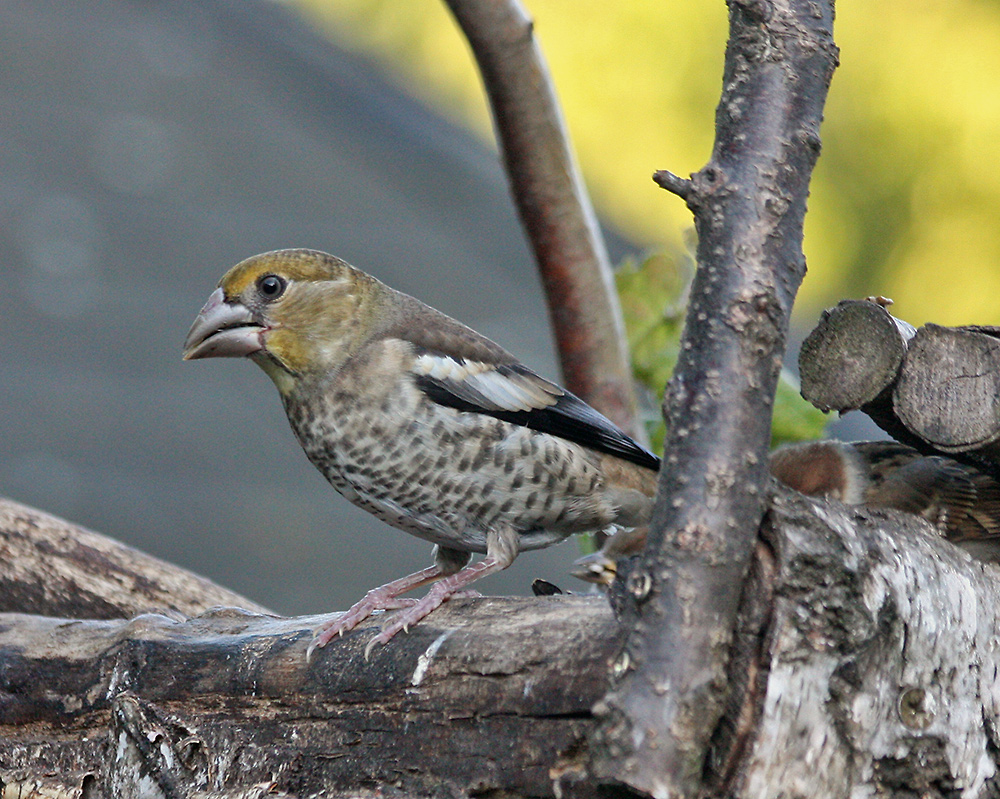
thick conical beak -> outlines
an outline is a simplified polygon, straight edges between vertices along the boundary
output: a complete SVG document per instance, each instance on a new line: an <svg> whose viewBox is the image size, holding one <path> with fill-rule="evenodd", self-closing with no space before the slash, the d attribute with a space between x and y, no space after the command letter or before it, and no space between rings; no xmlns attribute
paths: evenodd
<svg viewBox="0 0 1000 799"><path fill-rule="evenodd" d="M602 551L598 551L577 559L571 566L570 573L574 576L584 581L593 583L606 588L610 586L614 580L617 572L617 565L615 559Z"/></svg>
<svg viewBox="0 0 1000 799"><path fill-rule="evenodd" d="M267 329L255 321L249 309L241 303L226 303L222 288L217 288L211 295L194 322L184 343L183 360L213 357L238 357L248 355L263 349L261 334Z"/></svg>

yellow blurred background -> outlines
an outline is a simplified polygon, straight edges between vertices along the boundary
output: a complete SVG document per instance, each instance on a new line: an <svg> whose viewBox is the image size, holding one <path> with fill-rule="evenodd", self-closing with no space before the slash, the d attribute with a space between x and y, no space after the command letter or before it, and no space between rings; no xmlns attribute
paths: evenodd
<svg viewBox="0 0 1000 799"><path fill-rule="evenodd" d="M811 327L819 310L841 298L883 294L896 300L893 313L915 324L1000 324L1000 232L994 223L1000 211L1000 180L993 148L1000 140L1000 4L983 0L919 1L885 0L877 3L841 3L834 32L841 52L822 127L823 152L813 180L805 243L809 271L795 312L799 326ZM614 6L595 0L532 0L526 3L555 81L582 168L599 212L639 245L679 247L692 218L680 200L655 187L649 176L660 167L684 176L704 166L711 152L715 106L719 96L727 24L725 3L636 0ZM372 56L395 81L491 141L492 133L482 90L468 49L441 0L295 0L302 10L343 46Z"/></svg>

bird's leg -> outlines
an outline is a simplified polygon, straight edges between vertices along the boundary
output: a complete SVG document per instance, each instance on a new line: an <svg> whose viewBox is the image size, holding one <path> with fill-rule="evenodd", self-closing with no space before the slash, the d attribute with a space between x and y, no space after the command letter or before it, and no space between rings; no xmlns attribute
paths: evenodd
<svg viewBox="0 0 1000 799"><path fill-rule="evenodd" d="M487 532L487 554L482 560L467 566L454 573L439 579L422 599L393 617L380 633L369 642L365 649L366 659L374 645L386 643L396 634L413 626L450 598L469 595L464 589L481 578L507 568L517 556L519 547L519 535L513 528L504 527Z"/></svg>
<svg viewBox="0 0 1000 799"><path fill-rule="evenodd" d="M307 651L307 659L311 658L315 649L323 647L335 637L353 629L377 610L396 609L414 604L417 600L403 599L399 596L439 578L446 573L436 564L370 590L346 612L334 615L330 620L323 623L315 632L314 638Z"/></svg>
<svg viewBox="0 0 1000 799"><path fill-rule="evenodd" d="M351 630L378 610L395 610L414 606L419 600L401 597L400 595L457 572L468 563L471 556L468 552L434 546L434 565L368 591L366 595L346 612L336 614L328 621L323 623L315 632L313 640L307 650L308 661L316 649L323 647L335 637Z"/></svg>

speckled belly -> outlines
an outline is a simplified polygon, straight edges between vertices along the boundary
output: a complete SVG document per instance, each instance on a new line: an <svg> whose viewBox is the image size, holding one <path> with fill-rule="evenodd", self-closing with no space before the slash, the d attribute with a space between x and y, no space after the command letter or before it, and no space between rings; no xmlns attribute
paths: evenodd
<svg viewBox="0 0 1000 799"><path fill-rule="evenodd" d="M444 547L477 552L486 551L486 531L495 525L510 525L521 533L521 549L542 548L573 533L605 528L614 521L615 509L601 497L602 474L589 455L574 444L490 417L437 406L416 392L402 391L380 402L332 402L328 399L318 408L288 405L289 420L308 456L340 494L389 524ZM367 408L370 412L362 415L351 408Z"/></svg>

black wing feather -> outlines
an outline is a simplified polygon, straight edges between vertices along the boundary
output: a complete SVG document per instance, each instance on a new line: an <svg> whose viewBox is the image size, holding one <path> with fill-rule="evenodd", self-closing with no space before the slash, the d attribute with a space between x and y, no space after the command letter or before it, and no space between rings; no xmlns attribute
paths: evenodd
<svg viewBox="0 0 1000 799"><path fill-rule="evenodd" d="M660 459L635 442L608 419L576 396L566 390L553 404L543 408L526 411L509 411L488 409L457 393L449 383L424 375L417 375L416 381L419 388L431 399L441 405L464 411L489 415L507 422L552 435L623 459L655 471L660 468ZM494 368L502 374L534 374L525 367L515 364L503 364Z"/></svg>

